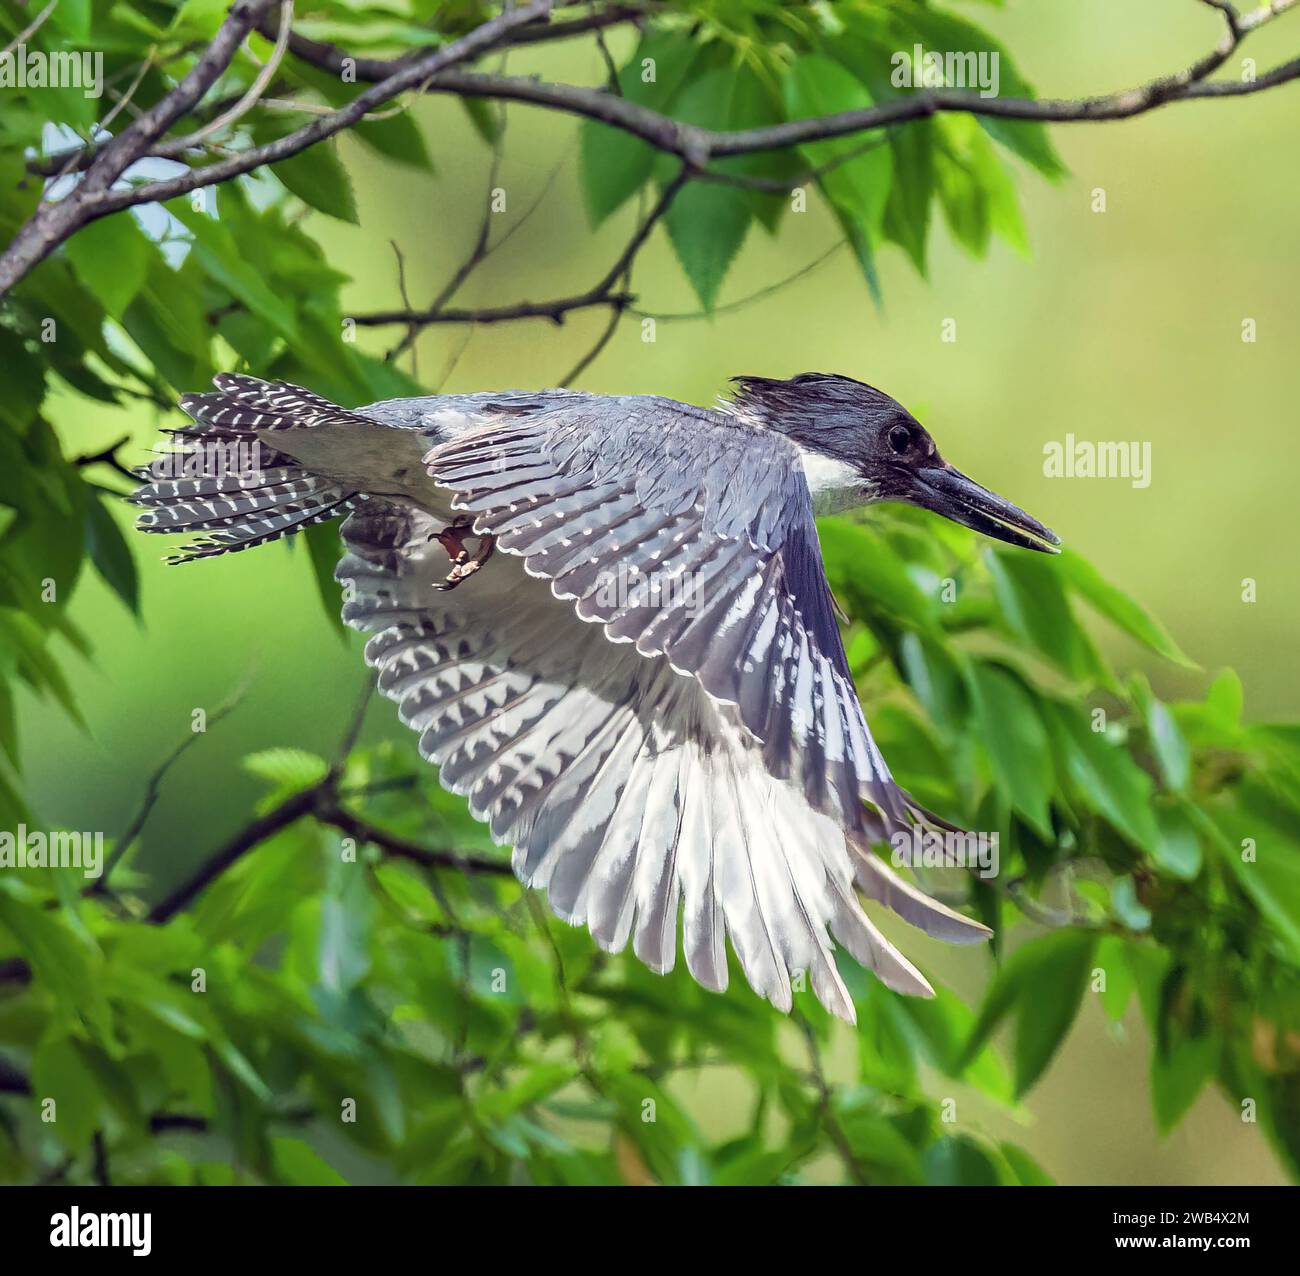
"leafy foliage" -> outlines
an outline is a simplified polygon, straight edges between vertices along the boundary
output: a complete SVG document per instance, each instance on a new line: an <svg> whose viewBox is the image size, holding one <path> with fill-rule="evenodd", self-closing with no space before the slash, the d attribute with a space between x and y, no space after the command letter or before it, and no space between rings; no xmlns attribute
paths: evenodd
<svg viewBox="0 0 1300 1276"><path fill-rule="evenodd" d="M948 881L996 931L1000 969L974 1011L945 989L931 1003L901 999L846 962L860 1017L854 1084L831 1084L821 1058L837 1030L807 993L787 1023L734 979L725 997L600 952L500 874L420 864L394 844L500 857L480 827L403 748L359 749L336 775L327 760L284 747L246 759L267 790L260 816L328 786L384 837L357 840L310 810L256 842L177 916L149 919L153 885L117 871L109 891L80 894L68 874L0 874L0 1179L93 1178L107 1160L116 1181L321 1183L372 1177L421 1182L794 1182L831 1156L846 1179L863 1183L1042 1183L1047 1176L1022 1150L945 1119L929 1079L936 1074L1011 1107L1037 1083L1088 998L1118 1020L1135 996L1152 1037L1151 1094L1160 1128L1173 1127L1207 1083L1250 1105L1286 1163L1300 1175L1300 727L1246 725L1235 675L1220 672L1201 699L1163 704L1143 679L1112 670L1082 617L1103 619L1164 660L1187 662L1165 630L1073 553L1051 562L978 544L967 532L899 511L877 521L829 520L822 528L829 577L850 616L849 653L879 741L901 781L929 807L1001 838L1002 872L992 880ZM113 471L67 455L46 415L51 393L164 410L224 366L301 382L346 404L419 391L409 377L351 340L317 217L355 218L350 177L331 149L319 147L272 170L141 215L121 213L87 226L0 303L0 830L25 820L11 688L20 679L76 718L59 644L90 650L67 611L83 571L96 570L129 609L140 607L133 557L105 498ZM809 170L874 290L877 255L892 244L924 272L935 206L958 242L978 255L995 235L1025 245L1008 158L1055 178L1062 166L1040 125L944 116L879 133L720 162L722 176L763 179L779 189L693 181L668 214L667 234L703 305L713 306L753 222L775 231ZM616 73L623 96L716 130L745 128L888 100L893 50L998 47L964 16L908 0L801 6L766 0L684 1L658 11ZM221 3L93 0L60 6L28 43L47 52L69 38L104 50L107 79L126 85L151 47L137 102L147 107L189 67L224 15ZM12 237L41 193L30 163L88 137L101 106L75 91L8 92L0 123L0 232ZM311 33L350 49L394 53L470 29L486 12L478 5L328 3L313 8ZM579 126L584 200L595 225L673 176L646 144L592 122ZM721 1068L750 1099L749 1119L720 1139L699 1128L683 1095L701 1073ZM435 148L402 113L364 123L357 135L393 163L432 169ZM347 101L353 89L290 57L280 95L310 106ZM259 105L239 123L240 136L264 142L309 117ZM324 529L298 555L336 611ZM252 59L236 59L215 96L238 99L257 73ZM13 0L0 0L6 41L31 20ZM1030 93L1003 48L1003 88ZM1012 1028L1010 1069L992 1042Z"/></svg>

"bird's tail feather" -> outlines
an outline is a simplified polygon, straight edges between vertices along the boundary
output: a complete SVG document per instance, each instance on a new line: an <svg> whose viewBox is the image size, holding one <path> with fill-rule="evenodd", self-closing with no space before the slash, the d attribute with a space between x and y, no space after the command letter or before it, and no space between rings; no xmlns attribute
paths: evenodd
<svg viewBox="0 0 1300 1276"><path fill-rule="evenodd" d="M145 484L128 499L142 509L136 526L147 533L197 533L201 537L166 558L169 563L187 562L251 548L287 537L316 524L346 515L359 494L312 472L264 442L259 432L353 423L364 419L317 396L285 383L268 383L250 377L224 374L215 378L216 392L183 396L181 406L197 424L173 432L172 447L159 453L151 465L136 471Z"/></svg>

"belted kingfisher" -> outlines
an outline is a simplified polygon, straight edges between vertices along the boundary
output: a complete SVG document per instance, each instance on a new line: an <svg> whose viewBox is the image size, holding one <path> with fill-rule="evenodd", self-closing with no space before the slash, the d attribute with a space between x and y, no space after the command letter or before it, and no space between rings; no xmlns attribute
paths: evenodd
<svg viewBox="0 0 1300 1276"><path fill-rule="evenodd" d="M655 396L609 396L560 390L415 397L345 409L295 385L221 374L214 392L184 396L180 405L194 420L141 476L142 531L203 533L168 561L192 561L265 543L342 516L344 621L371 636L364 655L447 789L464 796L498 842L512 845L515 874L611 953L628 945L656 973L674 968L680 915L684 961L698 983L719 991L728 986L727 938L752 989L786 1012L804 979L831 1012L853 1023L855 1008L836 965L833 939L895 991L932 996L930 984L869 920L857 891L934 936L957 943L987 938L987 928L928 896L873 851L899 832L952 827L923 809L894 781L871 736L853 686L813 517L889 499L918 505L1016 546L1049 552L1060 541L1043 524L947 465L918 421L887 394L842 375L805 374L786 381L742 376L731 399L710 410Z"/></svg>

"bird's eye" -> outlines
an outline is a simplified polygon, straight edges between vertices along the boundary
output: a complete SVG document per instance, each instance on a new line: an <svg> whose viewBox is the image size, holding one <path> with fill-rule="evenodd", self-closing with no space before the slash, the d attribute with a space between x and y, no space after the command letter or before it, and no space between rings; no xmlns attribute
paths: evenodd
<svg viewBox="0 0 1300 1276"><path fill-rule="evenodd" d="M893 451L900 454L905 453L912 442L910 430L904 425L896 425L888 432L888 441Z"/></svg>

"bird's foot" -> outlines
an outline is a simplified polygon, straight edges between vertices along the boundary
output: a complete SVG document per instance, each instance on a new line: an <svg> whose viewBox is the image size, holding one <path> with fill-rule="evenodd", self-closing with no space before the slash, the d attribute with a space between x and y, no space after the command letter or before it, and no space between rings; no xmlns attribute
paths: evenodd
<svg viewBox="0 0 1300 1276"><path fill-rule="evenodd" d="M443 583L434 583L433 588L440 591L447 591L455 588L479 570L490 558L494 551L496 538L490 535L473 532L472 519L465 518L457 520L433 535L447 553L452 566ZM478 548L471 557L466 545L467 540L478 540Z"/></svg>

